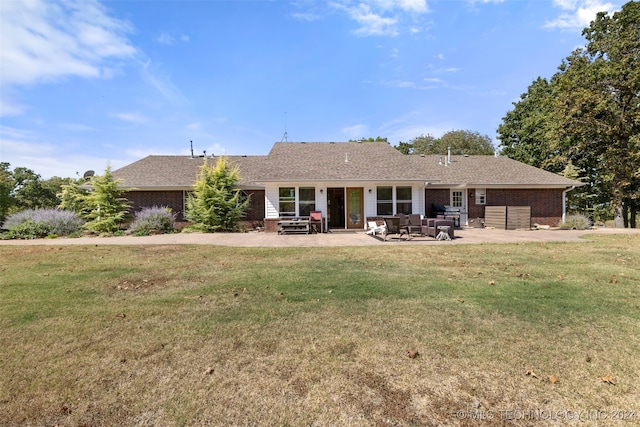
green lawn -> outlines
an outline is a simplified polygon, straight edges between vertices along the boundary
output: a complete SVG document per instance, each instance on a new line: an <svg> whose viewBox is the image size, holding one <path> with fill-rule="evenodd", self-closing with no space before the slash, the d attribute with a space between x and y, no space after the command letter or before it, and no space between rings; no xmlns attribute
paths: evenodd
<svg viewBox="0 0 640 427"><path fill-rule="evenodd" d="M431 246L332 248L237 248L198 246L0 246L0 426L219 425L340 426L401 425L559 425L611 425L638 425L640 416L640 235L601 236L579 243ZM408 350L418 351L415 358L408 357Z"/></svg>

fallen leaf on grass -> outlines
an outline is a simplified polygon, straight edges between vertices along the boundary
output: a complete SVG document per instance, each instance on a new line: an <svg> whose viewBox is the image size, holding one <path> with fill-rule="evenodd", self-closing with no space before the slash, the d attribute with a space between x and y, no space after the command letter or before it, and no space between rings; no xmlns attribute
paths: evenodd
<svg viewBox="0 0 640 427"><path fill-rule="evenodd" d="M465 300L460 298L456 300L459 301L457 302L464 303Z"/></svg>
<svg viewBox="0 0 640 427"><path fill-rule="evenodd" d="M589 355L586 355L585 361L588 363L590 363L592 359L591 358Z"/></svg>
<svg viewBox="0 0 640 427"><path fill-rule="evenodd" d="M552 375L548 375L549 382L552 384L558 383L560 381L559 377L554 376Z"/></svg>
<svg viewBox="0 0 640 427"><path fill-rule="evenodd" d="M418 351L414 349L409 349L411 350L407 350L407 353L408 357L413 359L417 357L419 354L419 352Z"/></svg>
<svg viewBox="0 0 640 427"><path fill-rule="evenodd" d="M204 371L205 376L206 375L211 375L214 371L214 369L210 367L208 368Z"/></svg>
<svg viewBox="0 0 640 427"><path fill-rule="evenodd" d="M530 370L525 373L527 374L525 375L530 376L534 378L539 379L538 375L534 372L534 371Z"/></svg>
<svg viewBox="0 0 640 427"><path fill-rule="evenodd" d="M612 276L611 280L610 278L610 283L612 284L616 284L618 280L617 280L616 276Z"/></svg>
<svg viewBox="0 0 640 427"><path fill-rule="evenodd" d="M491 285L495 285L495 281L493 280L492 280L487 284Z"/></svg>
<svg viewBox="0 0 640 427"><path fill-rule="evenodd" d="M613 385L615 385L615 381L612 375L608 374L608 375L602 377L602 381L603 381L606 383Z"/></svg>

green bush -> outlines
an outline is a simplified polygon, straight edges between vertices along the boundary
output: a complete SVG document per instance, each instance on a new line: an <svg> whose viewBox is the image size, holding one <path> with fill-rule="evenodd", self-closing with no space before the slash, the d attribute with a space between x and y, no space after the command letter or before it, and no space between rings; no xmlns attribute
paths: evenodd
<svg viewBox="0 0 640 427"><path fill-rule="evenodd" d="M586 216L582 214L574 214L566 216L564 223L559 224L561 229L569 229L584 230L590 228L592 224L590 219Z"/></svg>
<svg viewBox="0 0 640 427"><path fill-rule="evenodd" d="M3 239L34 239L46 237L51 231L51 227L47 224L30 220L21 223L11 228L2 235Z"/></svg>

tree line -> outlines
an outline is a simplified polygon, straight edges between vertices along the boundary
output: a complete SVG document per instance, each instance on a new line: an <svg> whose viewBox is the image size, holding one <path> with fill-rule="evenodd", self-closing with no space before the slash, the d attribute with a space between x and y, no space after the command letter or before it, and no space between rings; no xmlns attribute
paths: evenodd
<svg viewBox="0 0 640 427"><path fill-rule="evenodd" d="M635 227L640 194L640 3L632 1L622 6L621 10L612 14L601 12L582 33L586 40L586 45L575 50L561 62L557 72L549 79L537 77L506 115L498 129L501 153L511 158L582 181L587 185L570 192L572 208L583 211L596 218L613 218L616 227Z"/></svg>

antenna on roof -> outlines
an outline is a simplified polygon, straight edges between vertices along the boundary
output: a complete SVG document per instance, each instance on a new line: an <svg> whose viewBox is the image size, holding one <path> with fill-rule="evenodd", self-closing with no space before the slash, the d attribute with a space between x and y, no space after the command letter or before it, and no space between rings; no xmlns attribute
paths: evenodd
<svg viewBox="0 0 640 427"><path fill-rule="evenodd" d="M281 142L286 141L284 142L288 142L288 141L287 122L286 117L287 112L284 112L285 118L285 131L281 140Z"/></svg>
<svg viewBox="0 0 640 427"><path fill-rule="evenodd" d="M194 158L193 143L191 139L190 143L191 157L192 158Z"/></svg>

